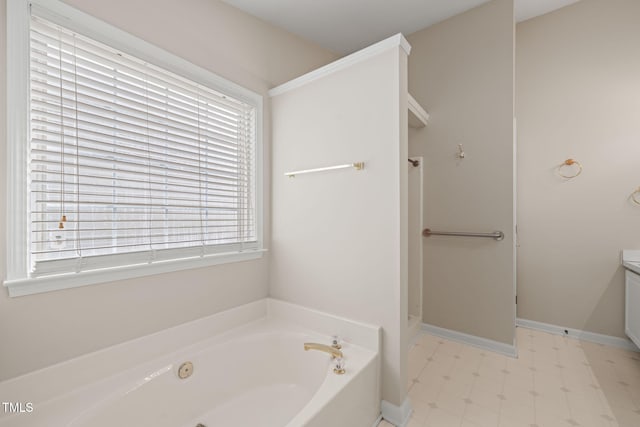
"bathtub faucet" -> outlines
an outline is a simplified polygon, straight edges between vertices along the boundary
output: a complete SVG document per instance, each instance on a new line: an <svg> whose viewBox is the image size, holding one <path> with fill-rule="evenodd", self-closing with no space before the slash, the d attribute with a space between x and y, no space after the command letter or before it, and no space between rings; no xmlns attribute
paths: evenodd
<svg viewBox="0 0 640 427"><path fill-rule="evenodd" d="M308 351L309 350L316 350L328 353L334 358L343 358L343 353L339 350L330 346L322 344L316 343L304 343L304 350Z"/></svg>

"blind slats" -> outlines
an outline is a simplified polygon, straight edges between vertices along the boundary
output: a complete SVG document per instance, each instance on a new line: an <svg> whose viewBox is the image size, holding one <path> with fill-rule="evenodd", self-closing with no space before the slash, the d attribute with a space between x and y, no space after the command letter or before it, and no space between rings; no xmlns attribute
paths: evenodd
<svg viewBox="0 0 640 427"><path fill-rule="evenodd" d="M32 276L76 270L80 268L97 268L155 259L155 254L162 253L162 260L253 247L257 244L255 182L256 107L223 94L36 17L31 18L31 86L30 199Z"/></svg>
<svg viewBox="0 0 640 427"><path fill-rule="evenodd" d="M112 168L112 173L122 172L133 175L153 177L167 180L167 184L170 184L171 180L195 182L199 183L200 185L208 183L218 183L222 185L230 185L235 186L234 183L241 181L244 174L240 171L235 174L231 174L220 169L214 169L210 171L204 167L199 171L191 170L183 168L179 170L163 166L150 165L144 166L144 164L138 163L136 159L129 159L125 160L122 156L112 156L119 159L98 159L83 155L74 156L70 153L68 157L80 162L79 168L93 168L103 166L107 162L112 165L117 162L120 167L119 169ZM49 174L61 175L62 179L65 175L58 170L48 169ZM45 164L45 161L39 160L30 162L35 166L39 164ZM137 170L142 167L147 167L148 171L146 174ZM62 153L58 153L57 157L65 159ZM42 155L43 150L32 150ZM46 170L38 170L37 173L46 173ZM81 172L76 175L82 177ZM68 162L67 167L72 166ZM87 164L82 164L83 160ZM113 179L117 180L117 176ZM56 163L52 161L49 163Z"/></svg>
<svg viewBox="0 0 640 427"><path fill-rule="evenodd" d="M73 168L78 164L82 166L81 160L98 162L99 161L112 163L114 159L125 164L132 164L137 165L146 164L155 170L171 170L194 174L225 177L236 180L236 175L240 175L246 166L230 162L218 162L208 159L209 161L203 165L201 161L191 159L182 156L168 155L161 157L160 153L152 152L148 150L118 147L116 152L103 149L84 146L81 154L72 152L63 154L61 149L55 151L59 156L66 156L65 163ZM31 153L45 157L50 151L40 148L34 148ZM48 142L47 146L55 149L57 144ZM38 164L40 159L34 157L32 164ZM70 145L75 149L75 143ZM79 143L84 142L80 139Z"/></svg>
<svg viewBox="0 0 640 427"><path fill-rule="evenodd" d="M120 89L114 89L111 93L97 91L94 86L87 90L80 82L71 88L64 85L62 89L62 97L60 95L59 86L49 82L45 83L34 81L32 88L34 95L34 100L41 102L43 112L47 107L57 112L62 99L63 106L71 108L74 104L84 108L85 112L93 111L96 116L100 117L100 112L108 120L113 113L112 107L104 102L117 103L119 110L118 116L127 117L147 123L147 117L153 118L148 122L152 129L161 123L163 129L173 130L175 134L192 132L194 126L198 126L198 116L204 131L214 135L220 135L222 139L227 138L233 138L238 126L238 119L228 120L218 114L214 114L207 110L207 105L201 103L199 114L197 111L180 114L173 105L166 103L153 103L147 98L143 98L139 101L130 97L126 98ZM53 91L58 88L57 94ZM173 114L167 114L168 110ZM37 74L36 70L31 73Z"/></svg>
<svg viewBox="0 0 640 427"><path fill-rule="evenodd" d="M141 189L141 184L148 185L149 190L154 191L159 188L159 191L165 191L168 185L167 181L158 181L138 179L126 178L119 176L117 178L106 176L84 174L79 177L82 181L81 185L85 188L112 188L112 181L116 178L119 182L119 188L124 189ZM173 180L171 186L174 192L199 193L201 186L182 184ZM237 190L235 185L227 187L216 183L216 186L212 189L210 194L215 195L230 192L236 194ZM51 181L44 181L40 179L32 179L32 184L42 185L47 184L52 185ZM32 193L42 192L45 193L56 192L55 186L52 190L32 190ZM68 179L65 181L70 186L78 186ZM77 175L65 174L69 178ZM110 181L101 185L100 181ZM211 185L211 180L206 182ZM85 179L91 181L85 183Z"/></svg>
<svg viewBox="0 0 640 427"><path fill-rule="evenodd" d="M116 51L102 44L72 33L36 17L32 20L31 33L32 49L38 52L46 52L53 58L59 59L61 50L64 63L64 57L70 58L77 57L81 60L88 57L93 64L92 74L98 75L114 76L114 69L118 73L117 76L133 78L139 76L138 81L147 83L149 87L172 92L175 98L187 100L196 98L201 90L217 100L217 106L236 108L240 111L245 110L239 106L243 103L214 90L200 85L187 79ZM67 63L74 63L73 59Z"/></svg>
<svg viewBox="0 0 640 427"><path fill-rule="evenodd" d="M115 132L123 136L128 135L131 140L142 141L152 137L192 146L202 140L208 140L230 151L237 149L237 136L230 137L220 133L213 132L203 126L199 134L180 130L169 125L156 124L154 125L148 124L153 117L137 121L127 121L128 117L124 114L116 117L112 112L108 111L109 116L105 115L95 114L89 111L79 111L77 117L59 114L60 106L57 111L52 109L33 109L34 119L38 119L43 124L57 130L59 134L63 127L67 132L77 129L81 131L91 131L111 138ZM36 99L34 105L41 104ZM63 107L66 109L71 107Z"/></svg>
<svg viewBox="0 0 640 427"><path fill-rule="evenodd" d="M102 168L106 172L110 172L114 175L110 177L98 177L94 175L80 175L81 186L96 187L112 187L114 183L104 184L100 184L92 179L106 181L106 180L119 182L118 188L122 189L141 188L140 186L136 186L126 185L126 183L137 183L142 185L147 184L155 189L159 187L165 191L170 187L175 191L180 191L180 188L196 189L199 194L201 185L209 185L212 189L215 188L219 191L237 191L238 184L229 184L220 181L208 180L201 183L186 178L182 179L157 175L161 179L157 181L151 180L146 181L143 179L131 179L114 172L123 172ZM61 188L69 188L78 186L77 181L75 184L72 180L66 179L63 184L49 181L45 179L36 178L32 180L33 184L47 185L54 190L62 191ZM72 177L76 176L69 173L61 175L58 171L57 176ZM191 184L199 184L198 186L182 184L187 181ZM90 179L92 183L86 183L85 179ZM32 173L32 175L42 175L38 173ZM136 176L133 173L126 176ZM144 179L144 175L139 175ZM36 189L31 192L39 191ZM70 189L68 193L73 192ZM35 185L31 187L37 188Z"/></svg>

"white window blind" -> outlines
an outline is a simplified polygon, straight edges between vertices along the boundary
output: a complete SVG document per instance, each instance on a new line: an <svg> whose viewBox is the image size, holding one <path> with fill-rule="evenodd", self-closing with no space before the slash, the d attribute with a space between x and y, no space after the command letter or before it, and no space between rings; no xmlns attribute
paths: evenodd
<svg viewBox="0 0 640 427"><path fill-rule="evenodd" d="M256 106L235 99L36 17L32 17L30 35L30 252L33 277L50 274L239 251L257 248L256 189Z"/></svg>

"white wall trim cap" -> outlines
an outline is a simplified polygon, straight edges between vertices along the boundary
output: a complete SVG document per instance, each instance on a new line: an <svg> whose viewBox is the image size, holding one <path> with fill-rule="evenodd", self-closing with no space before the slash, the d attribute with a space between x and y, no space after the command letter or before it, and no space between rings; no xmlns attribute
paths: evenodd
<svg viewBox="0 0 640 427"><path fill-rule="evenodd" d="M408 94L409 125L413 127L418 128L427 126L430 116L428 113L411 94Z"/></svg>
<svg viewBox="0 0 640 427"><path fill-rule="evenodd" d="M423 323L422 328L423 331L443 338L469 345L486 350L516 358L517 356L517 350L515 345L511 345L496 341L447 329L432 325Z"/></svg>
<svg viewBox="0 0 640 427"><path fill-rule="evenodd" d="M273 97L300 87L331 74L340 71L353 65L371 58L383 52L395 47L399 47L403 49L406 54L410 55L411 46L402 34L397 34L368 47L342 58L322 67L273 88L268 91L269 96Z"/></svg>
<svg viewBox="0 0 640 427"><path fill-rule="evenodd" d="M628 339L619 337L596 333L582 330L569 328L545 323L526 319L516 318L516 325L520 327L547 332L556 335L566 336L577 339L610 346L625 349L631 351L640 352L640 350L633 342Z"/></svg>
<svg viewBox="0 0 640 427"><path fill-rule="evenodd" d="M381 408L382 418L394 425L398 427L405 427L408 425L412 412L413 412L409 398L405 397L403 403L399 406L393 404L384 400L381 401Z"/></svg>

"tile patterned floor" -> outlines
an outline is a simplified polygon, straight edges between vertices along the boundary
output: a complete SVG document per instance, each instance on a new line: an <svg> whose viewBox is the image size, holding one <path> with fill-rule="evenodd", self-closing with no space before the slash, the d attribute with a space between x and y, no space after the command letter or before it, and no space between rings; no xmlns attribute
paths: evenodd
<svg viewBox="0 0 640 427"><path fill-rule="evenodd" d="M420 336L409 355L409 394L414 412L407 427L640 427L640 354L615 348L517 327L519 358L515 359L426 334ZM384 421L379 426L388 427L392 425Z"/></svg>

